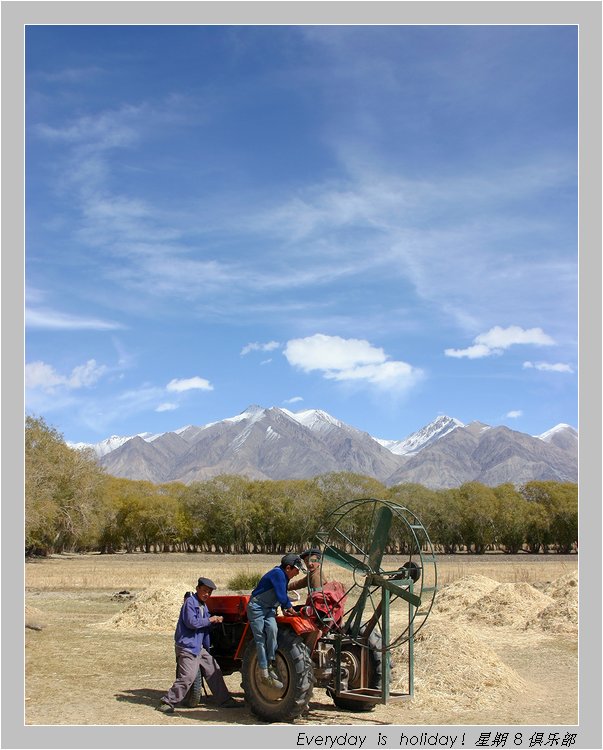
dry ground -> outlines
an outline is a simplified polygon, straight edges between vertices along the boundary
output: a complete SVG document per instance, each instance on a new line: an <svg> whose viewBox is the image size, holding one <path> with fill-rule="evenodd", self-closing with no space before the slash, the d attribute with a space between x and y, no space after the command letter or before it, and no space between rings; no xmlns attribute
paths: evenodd
<svg viewBox="0 0 603 750"><path fill-rule="evenodd" d="M66 725L261 724L247 709L217 710L209 701L195 709L180 709L171 717L152 710L174 677L173 620L162 631L144 629L139 632L100 626L130 606L130 602L111 599L121 589L137 594L149 589L192 589L199 574L209 576L224 590L231 575L243 571L264 572L279 560L268 556L154 555L60 556L26 563L26 621L42 630L26 629L25 662L26 682L25 723L31 725ZM370 724L374 725L509 724L550 725L577 724L577 633L569 627L564 633L526 627L517 621L527 603L526 592L545 590L545 584L577 571L576 556L442 556L438 563L439 582L454 593L454 581L471 576L459 586L463 592L490 578L487 588L503 583L516 584L523 597L513 604L514 617L496 617L488 607L479 608L449 597L447 608L442 594L442 612L436 606L423 631L424 641L416 643L415 698L407 702L393 702L364 715L338 711L322 689L315 690L309 716L296 724ZM239 673L225 678L234 696L241 696Z"/></svg>

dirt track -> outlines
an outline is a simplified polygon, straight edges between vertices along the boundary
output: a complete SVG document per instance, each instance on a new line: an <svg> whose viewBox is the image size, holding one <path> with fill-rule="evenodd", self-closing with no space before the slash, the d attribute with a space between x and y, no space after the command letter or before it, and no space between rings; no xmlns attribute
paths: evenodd
<svg viewBox="0 0 603 750"><path fill-rule="evenodd" d="M171 682L175 671L171 634L154 632L122 632L94 627L121 611L127 605L110 597L130 580L144 588L142 577L160 569L164 581L182 580L184 589L195 574L216 569L218 561L204 556L141 556L81 557L47 560L27 566L27 604L36 608L33 618L43 626L41 630L26 629L26 725L99 725L262 724L246 709L217 710L209 701L195 709L178 709L174 716L164 716L152 709ZM337 710L323 690L315 690L308 718L299 719L296 724L369 724L373 725L464 724L573 724L577 722L577 636L570 633L550 634L458 620L455 625L493 650L498 658L528 684L526 689L510 690L475 708L461 700L457 706L445 701L440 705L429 697L429 684L441 675L421 673L421 661L417 658L417 700L378 706L369 714L352 714ZM533 579L537 583L553 579L577 567L577 558L539 558L462 560L442 560L441 570L450 567L450 580L469 571L497 573L497 582ZM225 678L234 696L241 695L239 673ZM151 576L155 585L162 583L158 576ZM227 560L230 571L236 561ZM89 570L90 564L96 566L93 576Z"/></svg>

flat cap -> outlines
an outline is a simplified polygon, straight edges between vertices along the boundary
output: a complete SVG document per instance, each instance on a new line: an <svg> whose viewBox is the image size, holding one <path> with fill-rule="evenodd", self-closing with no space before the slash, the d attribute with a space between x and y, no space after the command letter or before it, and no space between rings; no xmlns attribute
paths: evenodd
<svg viewBox="0 0 603 750"><path fill-rule="evenodd" d="M217 588L215 584L211 579L203 577L199 577L197 585L198 587L203 586L205 586L213 590Z"/></svg>
<svg viewBox="0 0 603 750"><path fill-rule="evenodd" d="M313 547L308 549L307 549L300 553L300 558L301 556L302 560L313 555L320 556L322 556L322 553L319 547Z"/></svg>

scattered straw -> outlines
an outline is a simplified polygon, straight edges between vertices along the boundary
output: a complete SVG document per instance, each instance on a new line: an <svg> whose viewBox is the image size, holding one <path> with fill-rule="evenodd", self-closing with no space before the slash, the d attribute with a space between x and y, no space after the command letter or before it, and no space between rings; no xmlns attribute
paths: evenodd
<svg viewBox="0 0 603 750"><path fill-rule="evenodd" d="M105 622L96 624L95 627L111 630L173 632L175 627L184 598L185 588L180 586L167 587L157 587L146 589L138 594L123 610Z"/></svg>
<svg viewBox="0 0 603 750"><path fill-rule="evenodd" d="M468 708L486 708L494 706L511 693L524 692L528 686L524 679L513 669L504 664L495 652L482 641L469 627L440 618L433 618L417 635L415 643L415 701L423 705L453 711ZM395 691L404 687L402 676L391 685Z"/></svg>

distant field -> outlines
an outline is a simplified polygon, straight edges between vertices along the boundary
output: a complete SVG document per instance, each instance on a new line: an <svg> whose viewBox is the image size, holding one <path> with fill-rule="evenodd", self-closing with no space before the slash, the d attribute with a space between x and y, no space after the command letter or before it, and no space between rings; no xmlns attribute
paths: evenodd
<svg viewBox="0 0 603 750"><path fill-rule="evenodd" d="M260 555L224 555L176 553L162 554L135 553L110 555L63 555L29 561L26 565L26 589L68 591L85 589L117 591L124 588L138 591L151 586L171 585L178 581L188 588L202 575L212 578L220 588L225 588L230 577L238 571L263 572L280 562L280 556ZM501 582L545 582L577 569L578 555L511 555L497 554L477 556L463 555L438 555L438 579L441 586L471 573L490 577ZM383 560L396 562L399 558L386 556Z"/></svg>

